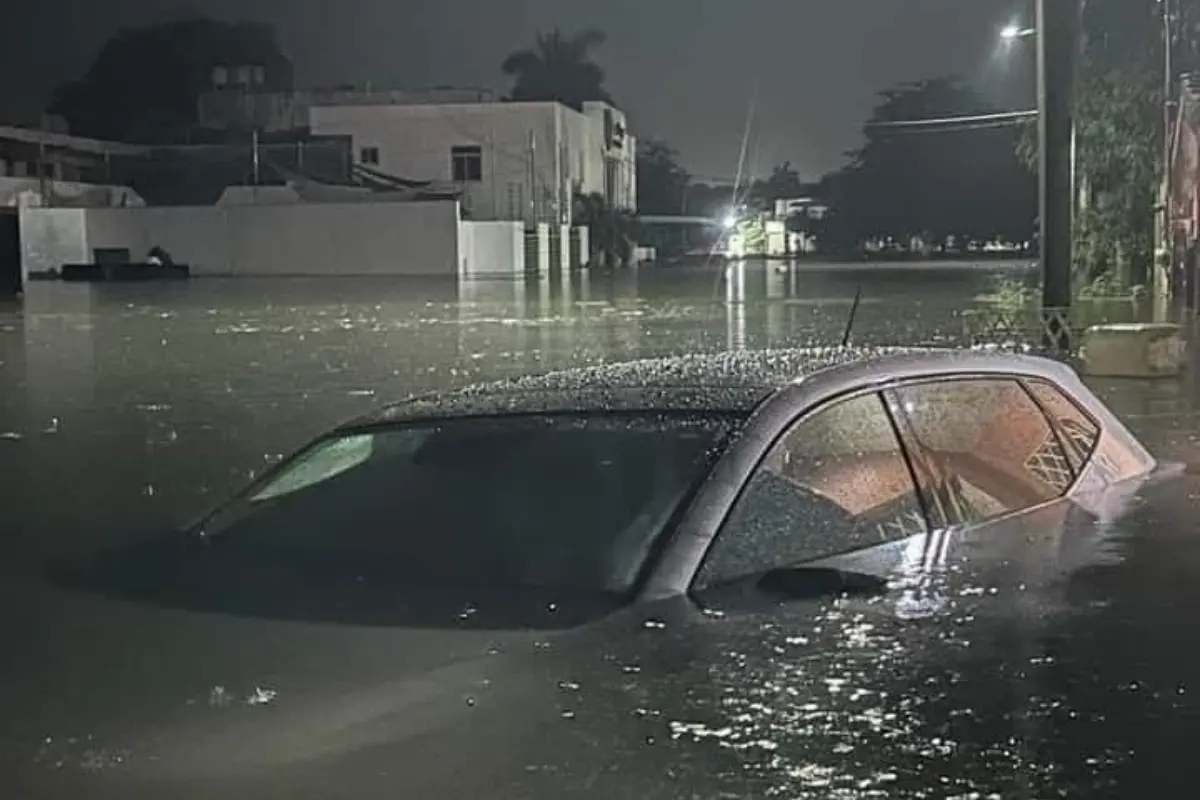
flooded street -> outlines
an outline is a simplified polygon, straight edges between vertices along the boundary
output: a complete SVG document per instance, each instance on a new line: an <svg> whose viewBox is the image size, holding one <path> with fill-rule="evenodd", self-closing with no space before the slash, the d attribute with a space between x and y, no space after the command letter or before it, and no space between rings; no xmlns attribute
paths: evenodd
<svg viewBox="0 0 1200 800"><path fill-rule="evenodd" d="M749 263L725 280L720 269L654 269L549 278L464 284L416 280L206 280L184 284L88 286L40 283L31 286L23 308L0 308L0 480L5 488L0 523L12 551L33 554L92 546L185 522L323 428L391 400L483 380L596 363L686 352L836 344L840 339L858 286L864 290L853 334L856 344L952 343L963 313L999 276L1032 277L1018 264L983 268L890 266L872 268L803 266L790 270ZM1192 438L1197 390L1191 376L1185 381L1109 384L1099 388L1138 429L1173 447Z"/></svg>
<svg viewBox="0 0 1200 800"><path fill-rule="evenodd" d="M778 268L749 265L731 270L647 270L459 286L429 281L207 280L181 285L32 285L23 307L0 309L0 532L5 536L4 631L23 658L5 661L0 701L13 711L0 728L0 770L46 782L48 797L381 797L400 785L412 796L593 797L1128 797L1130 787L1176 786L1190 772L1198 650L1180 644L1175 617L1200 607L1194 476L1086 511L1053 503L975 541L952 530L913 538L918 547L894 551L910 568L899 592L723 609L702 613L682 594L631 608L570 631L570 595L530 603L546 627L494 623L508 605L457 592L417 624L330 624L311 609L347 611L342 599L375 589L357 561L346 595L322 595L333 583L289 581L290 572L188 550L185 558L130 547L129 594L111 593L46 558L111 546L185 523L326 427L408 395L523 374L675 353L838 344L859 286L863 291L852 340L861 345L962 343L962 320L999 276L1033 278L1016 265L991 268ZM1197 368L1180 379L1093 384L1157 453L1196 460ZM278 617L240 603L261 595L289 611ZM324 502L340 544L341 504ZM389 611L421 607L386 596ZM388 542L393 514L379 514ZM234 603L211 614L213 598Z"/></svg>

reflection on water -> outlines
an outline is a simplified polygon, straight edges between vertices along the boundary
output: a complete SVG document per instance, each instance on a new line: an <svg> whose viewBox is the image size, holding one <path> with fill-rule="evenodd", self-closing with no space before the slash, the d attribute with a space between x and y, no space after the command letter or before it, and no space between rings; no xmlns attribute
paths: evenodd
<svg viewBox="0 0 1200 800"><path fill-rule="evenodd" d="M1054 507L1051 535L991 540L996 560L988 575L967 573L950 534L898 552L898 591L887 598L723 619L629 621L572 653L540 640L516 676L559 687L556 737L539 735L522 779L539 780L537 757L585 770L576 784L612 798L630 793L630 772L595 768L635 755L648 763L648 782L633 795L681 797L689 775L726 777L694 796L831 797L987 797L1098 796L1189 774L1194 704L1184 679L1196 671L1194 648L1181 647L1184 609L1200 606L1195 577L1200 558L1193 499L1182 494L1132 511L1123 495L1095 503L1094 514ZM185 521L328 425L399 396L530 372L682 352L826 344L840 340L855 291L864 290L854 336L860 345L936 341L990 281L987 271L742 266L729 270L631 271L461 285L432 281L249 280L96 287L35 284L23 310L0 309L0 527L7 538L5 570L25 556L117 543L153 526ZM1106 383L1099 389L1144 434L1174 445L1195 441L1195 370L1182 381ZM507 676L496 668L462 706L479 720ZM574 737L591 760L552 759ZM1131 531L1160 531L1162 539L1131 545Z"/></svg>
<svg viewBox="0 0 1200 800"><path fill-rule="evenodd" d="M127 535L144 526L183 522L329 424L410 393L583 364L694 351L828 344L840 339L857 287L864 289L853 338L859 344L932 342L957 327L957 315L991 284L996 268L910 269L742 264L730 268L634 270L464 284L432 280L205 280L185 284L82 286L46 283L31 285L23 310L0 310L0 481L17 497L0 508L0 528L27 547L55 548ZM1152 400L1141 394L1124 401L1150 413L1177 407L1179 389L1161 388Z"/></svg>

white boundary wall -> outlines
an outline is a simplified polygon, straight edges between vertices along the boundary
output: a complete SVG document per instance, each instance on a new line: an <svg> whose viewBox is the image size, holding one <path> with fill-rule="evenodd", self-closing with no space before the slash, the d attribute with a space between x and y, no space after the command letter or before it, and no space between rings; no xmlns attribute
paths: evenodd
<svg viewBox="0 0 1200 800"><path fill-rule="evenodd" d="M481 276L495 277L524 275L526 265L524 240L525 228L521 222L495 221L463 221L460 226L460 257L462 261L460 276L466 278Z"/></svg>
<svg viewBox="0 0 1200 800"><path fill-rule="evenodd" d="M442 202L282 204L191 207L52 209L28 208L21 209L23 267L26 273L60 267L64 263L92 262L95 248L128 248L134 261L142 259L154 244L165 248L178 263L188 264L196 276L376 275L455 276L461 273L511 272L519 266L523 272L524 251L518 240L520 226L510 223L504 228L460 221L458 203Z"/></svg>

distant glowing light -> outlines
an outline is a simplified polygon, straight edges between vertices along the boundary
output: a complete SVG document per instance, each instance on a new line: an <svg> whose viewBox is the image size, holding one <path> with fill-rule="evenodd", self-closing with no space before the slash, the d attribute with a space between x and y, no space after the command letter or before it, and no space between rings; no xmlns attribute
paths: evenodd
<svg viewBox="0 0 1200 800"><path fill-rule="evenodd" d="M727 230L732 230L737 226L738 220L737 216L731 213L725 216L722 223L724 228Z"/></svg>
<svg viewBox="0 0 1200 800"><path fill-rule="evenodd" d="M1012 41L1034 35L1037 29L1031 28L1023 28L1015 24L1004 27L1000 32L1000 38L1006 41Z"/></svg>

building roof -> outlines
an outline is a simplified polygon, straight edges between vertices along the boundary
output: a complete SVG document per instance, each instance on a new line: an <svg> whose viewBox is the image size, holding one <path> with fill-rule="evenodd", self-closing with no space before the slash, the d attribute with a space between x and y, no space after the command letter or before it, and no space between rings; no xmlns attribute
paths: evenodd
<svg viewBox="0 0 1200 800"><path fill-rule="evenodd" d="M147 147L95 139L35 129L0 125L0 140L14 141L100 155L142 155L150 151Z"/></svg>

